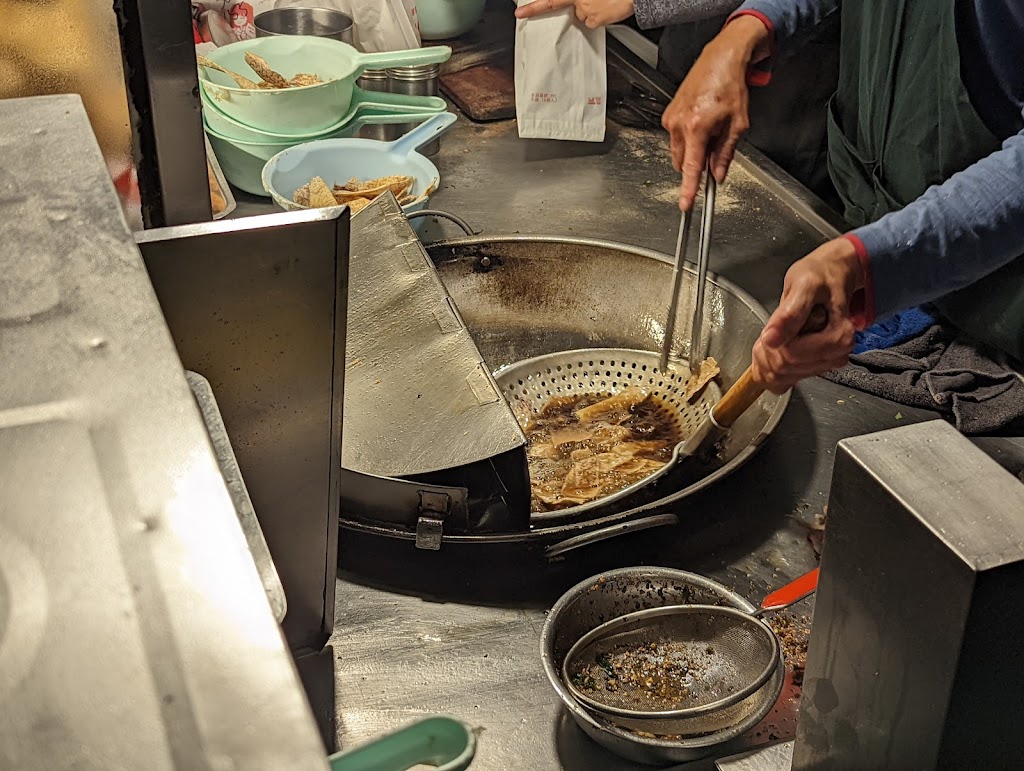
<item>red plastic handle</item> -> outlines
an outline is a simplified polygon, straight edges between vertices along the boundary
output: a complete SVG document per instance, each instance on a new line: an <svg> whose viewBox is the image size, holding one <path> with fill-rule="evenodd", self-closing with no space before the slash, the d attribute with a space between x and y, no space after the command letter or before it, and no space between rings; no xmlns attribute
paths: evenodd
<svg viewBox="0 0 1024 771"><path fill-rule="evenodd" d="M766 596L761 604L762 610L770 610L787 607L814 592L817 588L820 568L816 568Z"/></svg>

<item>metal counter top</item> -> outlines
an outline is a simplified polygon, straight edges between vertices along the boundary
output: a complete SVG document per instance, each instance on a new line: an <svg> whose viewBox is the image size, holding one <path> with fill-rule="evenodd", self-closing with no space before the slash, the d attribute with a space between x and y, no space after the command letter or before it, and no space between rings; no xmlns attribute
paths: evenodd
<svg viewBox="0 0 1024 771"><path fill-rule="evenodd" d="M815 378L800 385L780 426L757 456L721 484L687 500L687 511L700 513L700 520L600 543L570 555L564 562L542 566L514 549L446 548L444 567L409 544L384 544L346 531L341 535L335 636L337 737L340 747L353 746L431 712L452 713L481 729L475 770L496 771L509 769L632 770L644 768L618 759L589 740L562 709L541 668L539 640L546 610L566 589L593 573L622 566L654 563L709 575L757 603L765 593L816 565L807 536L827 501L835 445L843 438L935 418L933 413L916 411ZM668 143L663 131L622 128L610 122L606 142L594 144L518 140L514 121L476 125L463 117L445 136L435 160L443 179L430 207L458 214L486 236L514 233L581 236L612 240L672 253L678 224L677 179L668 161ZM833 233L813 200L797 201L800 188L748 148L718 192L710 269L738 284L770 309L776 305L786 267ZM739 744L722 749L721 757L794 736L798 691L789 678L777 709ZM437 219L425 225L424 242L460 235L454 225ZM241 194L235 216L267 211L265 203ZM686 768L714 768L710 760ZM794 612L810 614L810 602Z"/></svg>
<svg viewBox="0 0 1024 771"><path fill-rule="evenodd" d="M324 749L280 629L273 616L202 419L78 95L0 100L0 244L0 583L0 769L264 769L328 767Z"/></svg>

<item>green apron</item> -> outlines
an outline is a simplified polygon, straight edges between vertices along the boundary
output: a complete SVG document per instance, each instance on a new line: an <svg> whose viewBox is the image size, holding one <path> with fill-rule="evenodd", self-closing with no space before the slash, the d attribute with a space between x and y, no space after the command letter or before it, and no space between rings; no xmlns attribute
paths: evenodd
<svg viewBox="0 0 1024 771"><path fill-rule="evenodd" d="M844 205L846 221L853 227L865 225L916 200L931 185L938 184L998 149L1001 143L984 124L972 106L960 76L960 59L954 19L955 0L845 0L842 5L839 86L828 107L828 168ZM1024 259L1017 259L989 276L934 303L944 315L967 333L1018 358L1024 358Z"/></svg>

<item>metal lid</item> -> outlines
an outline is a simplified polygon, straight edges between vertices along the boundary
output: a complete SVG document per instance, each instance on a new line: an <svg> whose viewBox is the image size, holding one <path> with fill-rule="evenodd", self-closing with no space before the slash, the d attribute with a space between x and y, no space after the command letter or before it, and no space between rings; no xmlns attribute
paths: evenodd
<svg viewBox="0 0 1024 771"><path fill-rule="evenodd" d="M416 81L429 80L435 78L439 75L440 64L431 64L417 65L402 67L390 68L386 70L388 77L394 80L405 81Z"/></svg>
<svg viewBox="0 0 1024 771"><path fill-rule="evenodd" d="M362 72L357 80L388 80L388 71L383 69L367 69Z"/></svg>

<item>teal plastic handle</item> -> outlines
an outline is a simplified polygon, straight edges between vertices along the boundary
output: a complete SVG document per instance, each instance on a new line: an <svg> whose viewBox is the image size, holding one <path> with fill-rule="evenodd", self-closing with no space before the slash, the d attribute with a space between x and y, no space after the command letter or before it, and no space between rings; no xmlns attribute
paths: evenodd
<svg viewBox="0 0 1024 771"><path fill-rule="evenodd" d="M415 96L362 90L358 88L354 89L349 111L353 115L364 114L370 111L409 114L432 114L447 111L447 103L441 97L425 96Z"/></svg>
<svg viewBox="0 0 1024 771"><path fill-rule="evenodd" d="M423 48L365 54L360 54L354 57L358 75L368 69L380 69L440 63L447 61L450 57L452 52L449 46L432 46Z"/></svg>
<svg viewBox="0 0 1024 771"><path fill-rule="evenodd" d="M473 761L476 749L476 738L469 726L454 718L439 716L425 719L396 731L366 745L330 756L329 760L332 771L405 771L418 765L434 766L436 771L465 771Z"/></svg>
<svg viewBox="0 0 1024 771"><path fill-rule="evenodd" d="M385 125L418 124L430 118L430 114L416 113L385 113L372 112L358 116L335 134L325 138L353 138L364 125Z"/></svg>
<svg viewBox="0 0 1024 771"><path fill-rule="evenodd" d="M449 129L457 121L457 116L449 111L433 116L397 140L389 143L388 153L401 157L406 157L416 150L428 144Z"/></svg>

